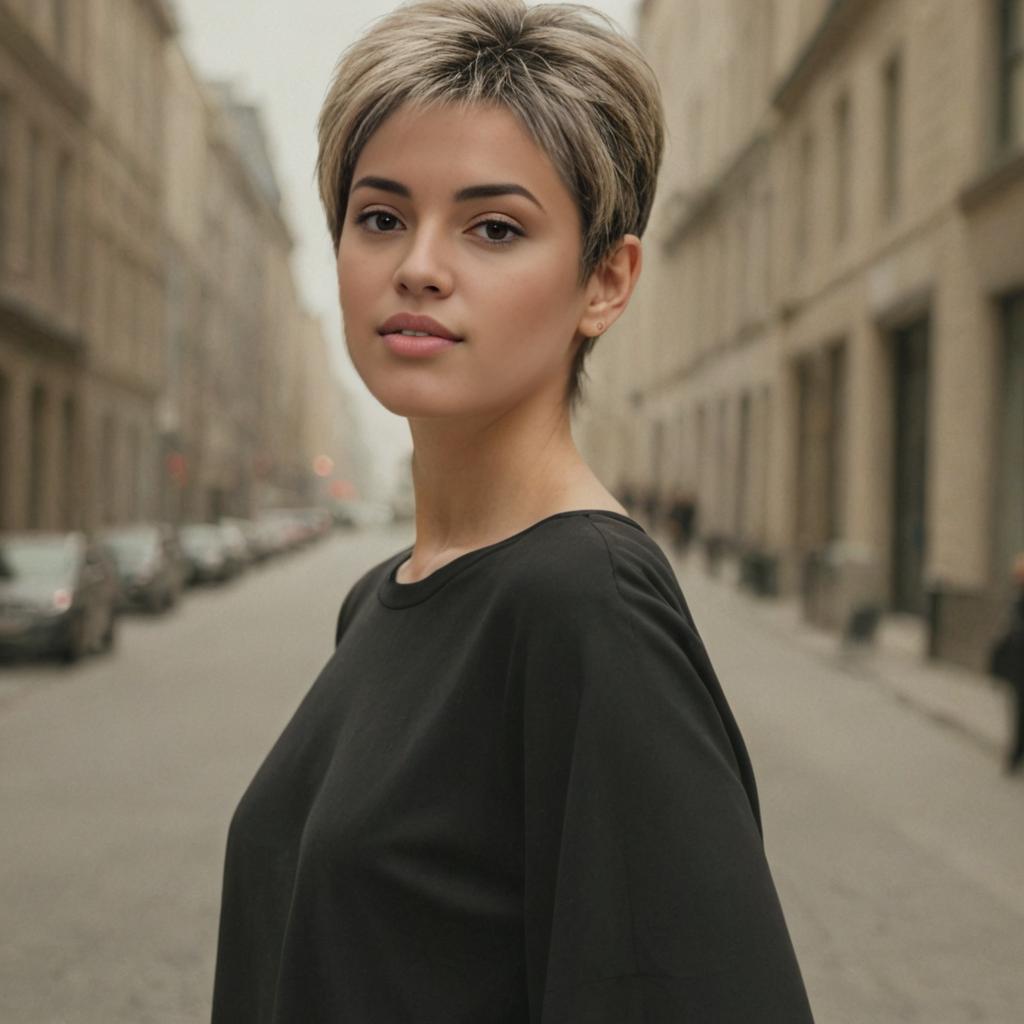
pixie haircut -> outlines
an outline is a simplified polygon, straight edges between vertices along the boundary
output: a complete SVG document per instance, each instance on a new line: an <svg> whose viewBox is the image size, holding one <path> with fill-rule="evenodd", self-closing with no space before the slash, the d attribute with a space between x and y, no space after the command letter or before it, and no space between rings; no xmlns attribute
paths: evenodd
<svg viewBox="0 0 1024 1024"><path fill-rule="evenodd" d="M339 244L355 165L366 143L387 117L403 105L485 104L503 107L514 113L542 151L548 156L578 205L582 228L580 279L585 282L625 234L642 235L649 217L664 144L663 116L657 79L639 50L601 14L581 5L554 3L529 7L521 0L417 0L381 18L342 55L325 98L318 125L317 183L335 250ZM579 397L583 364L596 339L586 337L576 354L566 396L574 406Z"/></svg>

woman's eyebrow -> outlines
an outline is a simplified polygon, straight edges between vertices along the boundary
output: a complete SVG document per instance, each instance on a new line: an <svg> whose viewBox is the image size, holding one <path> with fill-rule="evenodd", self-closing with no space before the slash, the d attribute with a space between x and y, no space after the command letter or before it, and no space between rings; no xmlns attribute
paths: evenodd
<svg viewBox="0 0 1024 1024"><path fill-rule="evenodd" d="M352 187L353 191L359 188L364 187L372 188L396 194L407 198L411 198L411 192L408 187L394 180L380 177L370 176L365 176L357 181Z"/></svg>
<svg viewBox="0 0 1024 1024"><path fill-rule="evenodd" d="M497 183L470 186L455 192L454 201L459 202L482 198L490 198L513 194L525 197L543 211L543 206L535 196L523 186L513 183ZM363 187L377 189L411 199L411 190L405 185L392 179L374 176L363 176L352 187L353 191Z"/></svg>
<svg viewBox="0 0 1024 1024"><path fill-rule="evenodd" d="M513 183L501 183L497 184L485 184L467 187L458 191L453 198L458 202L474 199L495 197L512 194L523 196L532 202L542 210L544 209L538 199L528 190L524 187Z"/></svg>

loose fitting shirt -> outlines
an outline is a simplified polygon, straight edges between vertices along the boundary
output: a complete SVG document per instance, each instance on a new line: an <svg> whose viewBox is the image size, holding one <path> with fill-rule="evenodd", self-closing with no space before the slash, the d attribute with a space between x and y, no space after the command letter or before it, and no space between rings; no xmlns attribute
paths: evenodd
<svg viewBox="0 0 1024 1024"><path fill-rule="evenodd" d="M402 584L394 578L408 547L364 574L343 600L335 650L244 794L229 827L213 1011L213 1024L799 1024L812 1021L805 991L763 849L755 784L745 747L674 574L662 551L635 521L612 511L590 510L557 513L500 542L464 554L418 582Z"/></svg>

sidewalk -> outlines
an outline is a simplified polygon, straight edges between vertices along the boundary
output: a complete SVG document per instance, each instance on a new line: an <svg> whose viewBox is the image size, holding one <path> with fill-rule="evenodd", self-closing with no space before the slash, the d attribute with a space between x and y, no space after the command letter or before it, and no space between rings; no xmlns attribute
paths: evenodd
<svg viewBox="0 0 1024 1024"><path fill-rule="evenodd" d="M986 676L942 661L928 661L925 656L927 636L925 623L916 616L889 614L882 619L874 644L844 651L839 635L808 624L802 617L798 598L764 598L738 586L736 564L724 560L719 577L709 576L698 548L680 559L675 558L668 538L660 533L654 537L673 563L677 574L729 593L729 600L741 603L749 612L823 660L873 685L884 687L896 699L961 734L1001 759L1008 741L1009 715L1007 690Z"/></svg>

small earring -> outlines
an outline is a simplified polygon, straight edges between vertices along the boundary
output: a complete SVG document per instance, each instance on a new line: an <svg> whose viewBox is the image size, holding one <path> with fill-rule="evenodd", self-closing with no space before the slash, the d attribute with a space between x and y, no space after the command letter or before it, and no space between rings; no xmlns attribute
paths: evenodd
<svg viewBox="0 0 1024 1024"><path fill-rule="evenodd" d="M598 334L603 333L605 329L605 325L604 321L598 321L595 326Z"/></svg>

